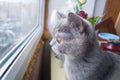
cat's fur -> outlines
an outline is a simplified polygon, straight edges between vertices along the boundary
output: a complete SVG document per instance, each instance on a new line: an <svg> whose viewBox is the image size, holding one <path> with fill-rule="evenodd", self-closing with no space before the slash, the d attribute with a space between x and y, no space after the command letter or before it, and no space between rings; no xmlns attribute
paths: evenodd
<svg viewBox="0 0 120 80"><path fill-rule="evenodd" d="M54 14L56 19L54 19L58 21L52 26L56 28L54 28L53 33L51 33L53 37L50 43L50 44L52 48L55 53L63 54L65 57L65 59L64 66L67 77L68 80L120 80L120 59L119 55L112 53L108 52L104 52L99 46L99 44L94 30L90 23L86 20L80 17L73 13L70 13L66 16L62 16L64 15L56 11L56 15Z"/></svg>

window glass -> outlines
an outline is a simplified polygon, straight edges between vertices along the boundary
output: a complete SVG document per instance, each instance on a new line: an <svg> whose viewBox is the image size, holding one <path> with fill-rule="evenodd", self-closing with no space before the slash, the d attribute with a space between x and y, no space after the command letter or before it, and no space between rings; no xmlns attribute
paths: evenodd
<svg viewBox="0 0 120 80"><path fill-rule="evenodd" d="M0 0L0 60L4 57L5 57L6 53L7 55L9 51L16 45L25 38L26 35L36 27L38 26L39 9L39 0Z"/></svg>

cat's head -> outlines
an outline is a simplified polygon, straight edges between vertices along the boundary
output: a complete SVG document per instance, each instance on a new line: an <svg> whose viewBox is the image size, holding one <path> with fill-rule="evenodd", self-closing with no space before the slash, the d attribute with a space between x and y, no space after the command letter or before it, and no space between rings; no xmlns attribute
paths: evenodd
<svg viewBox="0 0 120 80"><path fill-rule="evenodd" d="M89 22L89 21L86 20L73 13L69 13L69 14L63 17L63 14L61 13L56 13L59 17L57 21L54 26L55 27L53 31L53 37L50 43L50 44L52 48L55 53L62 53L68 55L76 56L85 55L80 53L84 53L88 50L91 50L93 46L94 47L95 45L99 45L95 43L97 43L96 35L95 37L95 32L92 26Z"/></svg>

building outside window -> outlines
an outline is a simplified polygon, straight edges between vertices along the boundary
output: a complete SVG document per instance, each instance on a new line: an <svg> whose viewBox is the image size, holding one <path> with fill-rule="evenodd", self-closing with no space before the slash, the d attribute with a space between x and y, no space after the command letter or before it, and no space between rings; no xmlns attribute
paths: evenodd
<svg viewBox="0 0 120 80"><path fill-rule="evenodd" d="M42 26L43 20L42 21L43 11L43 6L44 0L0 0L0 77L1 79L4 73L5 75L6 69L10 66L9 64L12 64L13 61L15 57L17 57L18 54L20 54L20 50L17 54L16 52L25 42L26 40L26 45L29 40L28 40L37 27L44 27ZM17 55L10 61L11 63L7 64L7 66L3 66L10 60L10 58L14 56L12 55ZM6 68L3 68L4 67Z"/></svg>

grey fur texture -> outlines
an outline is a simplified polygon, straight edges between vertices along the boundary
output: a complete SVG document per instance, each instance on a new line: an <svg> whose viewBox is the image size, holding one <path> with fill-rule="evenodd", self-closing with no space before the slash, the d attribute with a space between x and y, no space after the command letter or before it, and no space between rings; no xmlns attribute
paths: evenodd
<svg viewBox="0 0 120 80"><path fill-rule="evenodd" d="M95 32L93 28L90 23L86 20L73 13L69 13L68 15L63 17L63 14L58 12L56 12L56 15L58 16L54 16L54 20L58 21L53 25L54 29L53 30L52 37L53 37L50 43L51 46L53 51L58 54L62 54L66 57L65 58L64 66L67 77L68 80L120 80L120 59L119 55L112 53L108 52L104 52L99 46L98 40L97 40Z"/></svg>

